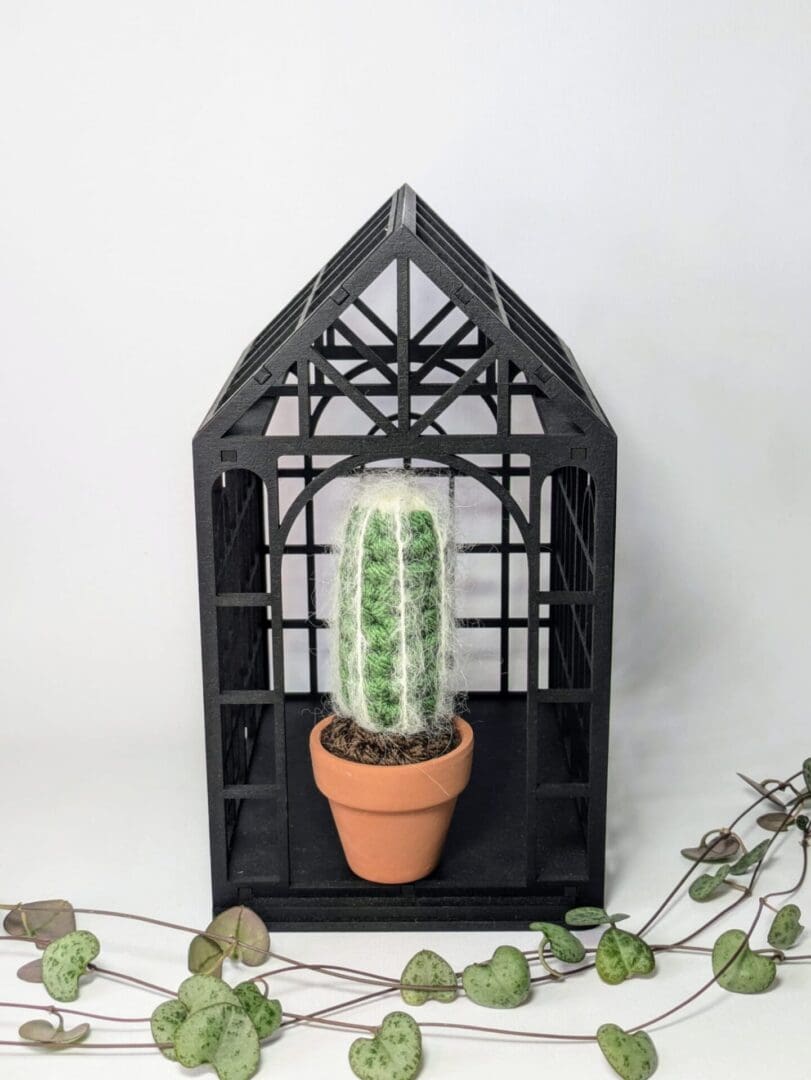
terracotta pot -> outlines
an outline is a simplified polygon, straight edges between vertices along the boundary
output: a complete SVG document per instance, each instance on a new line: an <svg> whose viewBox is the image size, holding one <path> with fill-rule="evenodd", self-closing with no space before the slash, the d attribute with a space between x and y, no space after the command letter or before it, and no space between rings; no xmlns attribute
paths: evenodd
<svg viewBox="0 0 811 1080"><path fill-rule="evenodd" d="M310 750L316 785L328 800L348 864L355 874L367 880L384 884L411 883L429 875L438 863L458 796L468 783L472 763L473 731L465 720L455 716L454 723L461 739L459 744L447 754L423 762L404 765L370 765L349 761L332 754L323 747L320 735L332 720L330 715L315 726L310 733Z"/></svg>

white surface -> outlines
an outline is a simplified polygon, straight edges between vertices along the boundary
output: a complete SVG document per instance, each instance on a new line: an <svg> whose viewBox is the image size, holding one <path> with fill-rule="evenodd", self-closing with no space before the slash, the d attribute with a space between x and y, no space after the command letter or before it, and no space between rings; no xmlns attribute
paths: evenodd
<svg viewBox="0 0 811 1080"><path fill-rule="evenodd" d="M203 924L209 897L190 453L191 435L242 347L396 186L407 179L570 344L619 434L621 462L608 870L610 906L644 915L680 872L679 847L729 817L744 797L733 771L788 773L807 753L809 437L809 8L801 3L408 3L53 4L6 1L0 6L2 383L2 736L3 900L62 894L83 905L125 908ZM788 1075L808 1073L808 968L783 971L781 990L754 1001L714 992L655 1033L664 1077L762 1076L777 1058ZM657 979L610 990L587 978L543 990L526 1010L489 1015L460 1003L453 1018L585 1032L607 1018L631 1024L670 1006L705 977L704 961L667 958ZM608 1077L595 1048L544 1046L430 1036L424 1075ZM302 958L359 964L394 975L418 945L435 943L455 965L488 955L495 941L532 943L530 935L283 935L276 946ZM165 1077L180 1070L152 1055L44 1057L3 1050L2 1072L18 1077ZM182 976L182 939L98 922L108 964L171 983ZM345 1034L295 1032L274 1047L265 1070L280 1077L344 1075ZM144 1015L151 995L94 983L81 996L86 1009ZM344 993L304 977L274 988L288 1008L316 1007ZM3 1000L42 1000L42 993L14 980L23 949L6 944L0 974ZM683 903L655 938L672 937L702 914ZM14 1037L16 1015L2 1011L2 1037ZM794 874L788 854L775 861L775 876Z"/></svg>

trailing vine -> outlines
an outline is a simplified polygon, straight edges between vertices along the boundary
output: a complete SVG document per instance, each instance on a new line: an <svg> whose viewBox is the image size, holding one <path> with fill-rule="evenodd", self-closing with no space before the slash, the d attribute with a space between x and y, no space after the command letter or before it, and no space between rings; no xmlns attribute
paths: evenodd
<svg viewBox="0 0 811 1080"><path fill-rule="evenodd" d="M535 949L500 945L489 958L469 964L459 973L433 950L420 950L407 962L399 978L341 965L304 963L273 950L265 923L245 906L222 912L204 930L131 913L75 907L64 899L0 904L7 913L0 942L32 944L43 955L20 966L17 977L30 984L42 984L52 1003L0 1002L0 1009L34 1013L19 1026L18 1039L0 1039L0 1045L68 1052L74 1046L105 1051L152 1048L189 1069L208 1064L221 1080L248 1080L259 1071L262 1054L297 1027L316 1026L357 1036L348 1048L348 1066L360 1080L413 1080L421 1070L423 1039L436 1030L542 1041L593 1043L622 1080L646 1080L658 1069L658 1059L651 1030L687 1007L716 985L733 994L759 994L777 985L779 968L811 960L811 956L791 953L803 933L800 907L789 900L806 884L811 836L811 757L799 772L785 780L746 781L759 795L729 826L709 831L696 847L681 851L691 863L659 906L637 931L618 926L631 918L595 906L568 910L563 925L534 921L528 929L541 937ZM331 1014L397 995L405 1007L416 1010L430 1000L450 1007L461 994L487 1010L526 1008L539 984L554 984L593 970L607 987L657 973L659 957L670 952L690 955L705 964L707 977L689 997L625 1030L608 1022L593 1032L548 1032L513 1027L418 1019L401 1009L389 1010L375 1026L335 1019ZM103 954L101 939L77 923L80 916L133 920L190 935L186 960L189 973L175 991L96 963ZM289 1013L270 993L270 983L286 973L302 970L374 988L348 1001L308 1013ZM150 1016L110 1016L73 1007L86 977L113 978L164 997ZM714 905L718 898L735 894L732 900L677 942L651 943L648 934L684 889L697 906ZM757 895L755 890L776 842L797 839L800 866L793 886ZM746 903L756 906L747 927L724 930L710 948L690 943L726 915ZM743 819L767 801L773 808L758 817L758 826L772 834L748 850L736 831ZM105 1025L148 1027L140 1041L118 1042L101 1039ZM262 970L231 987L222 978L225 960ZM578 935L601 927L598 945L589 948ZM91 1021L101 1040L91 1039Z"/></svg>

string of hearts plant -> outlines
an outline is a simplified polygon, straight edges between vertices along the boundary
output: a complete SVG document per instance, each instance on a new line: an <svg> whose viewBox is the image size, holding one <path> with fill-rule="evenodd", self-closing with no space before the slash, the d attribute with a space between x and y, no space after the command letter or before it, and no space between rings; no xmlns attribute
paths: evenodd
<svg viewBox="0 0 811 1080"><path fill-rule="evenodd" d="M242 906L219 914L204 931L134 914L76 907L63 900L0 905L7 913L0 942L28 941L43 952L18 970L20 980L42 984L55 1004L0 1002L0 1008L48 1014L24 1021L17 1040L0 1040L2 1046L28 1045L48 1052L77 1046L108 1051L153 1048L188 1069L210 1064L220 1080L249 1080L259 1071L261 1050L292 1030L311 1025L360 1034L348 1049L349 1067L360 1080L412 1080L421 1070L423 1034L432 1030L558 1042L595 1043L614 1072L625 1080L646 1080L658 1069L657 1052L648 1030L690 1005L716 984L730 993L760 994L775 986L779 967L811 959L811 955L790 954L803 932L799 906L786 900L806 883L811 832L811 757L801 771L783 781L744 779L759 795L729 826L706 833L697 847L682 849L691 864L656 910L635 933L617 926L630 917L590 906L569 910L563 924L533 922L529 929L542 935L536 951L500 945L488 960L471 963L459 974L436 952L421 949L407 963L399 979L340 965L304 963L272 951L267 929L259 916ZM609 1022L590 1033L563 1033L440 1021L420 1021L402 1010L391 1011L375 1026L337 1020L330 1014L398 994L408 1008L417 1009L429 1001L450 1005L462 993L484 1009L513 1009L528 1004L537 985L553 984L593 969L607 986L656 973L658 956L679 951L708 961L712 973L694 992L665 1011L625 1030ZM78 915L135 920L192 935L187 958L190 974L175 991L97 964L102 945L94 933L76 927ZM299 969L375 987L355 998L307 1014L289 1013L270 994L268 980ZM108 1016L69 1007L77 998L86 975L118 979L165 997L149 1017ZM725 892L739 895L677 942L650 944L647 934L685 887L694 902L707 905ZM776 842L794 836L799 840L800 868L793 886L755 896L754 887ZM709 949L689 943L744 902L757 905L747 929L726 929ZM92 1029L88 1023L149 1026L152 1040L134 1042L86 1041ZM748 851L736 830L744 818L766 801L777 807L757 818L759 826L773 834ZM226 960L261 969L273 958L282 966L263 970L231 988L222 977ZM764 947L754 947L754 939L766 911L772 913ZM604 926L596 947L587 947L578 934ZM65 1018L82 1020L66 1029ZM714 867L694 877L700 867Z"/></svg>

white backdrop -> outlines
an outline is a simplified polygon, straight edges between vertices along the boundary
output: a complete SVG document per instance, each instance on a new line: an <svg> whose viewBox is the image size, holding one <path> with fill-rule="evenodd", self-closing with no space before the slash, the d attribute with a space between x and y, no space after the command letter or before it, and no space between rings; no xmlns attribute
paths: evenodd
<svg viewBox="0 0 811 1080"><path fill-rule="evenodd" d="M681 870L678 848L729 817L745 796L733 772L788 774L811 752L807 719L809 472L809 117L811 12L804 2L440 2L103 3L0 2L0 204L0 312L3 526L1 805L5 821L0 901L64 894L75 901L205 922L209 895L190 444L192 434L242 347L399 184L406 179L569 342L620 437L620 478L608 873L610 906L645 915ZM714 1078L720 1065L739 1077L757 1077L772 1061L807 1072L807 966L782 972L783 988L755 1002L714 991L656 1033L664 1076ZM658 979L609 991L586 979L538 995L544 1003L507 1017L516 1026L587 1032L607 1018L630 1024L671 1005L706 977L706 961L669 958ZM595 1049L431 1037L425 1075L490 1076L497 1062L514 1075L609 1076ZM278 935L281 951L396 972L425 936ZM177 983L183 942L99 923L110 966ZM273 1049L279 1076L343 1074L344 1034L295 1032ZM145 1077L179 1071L152 1055L110 1059L89 1050L59 1061L59 1075ZM496 938L532 945L527 934L442 936L438 944L456 965L488 954ZM94 983L82 998L95 1011L150 1012L151 996ZM305 977L275 988L290 1008L314 1007L334 997ZM38 991L13 979L24 952L11 945L0 973L3 999L36 1001ZM15 1078L52 1076L52 1059L10 1051ZM695 908L680 903L660 940L696 924ZM758 1046L740 1037L748 1023L772 1034ZM18 1014L2 1010L1 1038L13 1038ZM456 1018L493 1020L461 1004ZM788 849L774 871L794 874Z"/></svg>

